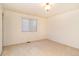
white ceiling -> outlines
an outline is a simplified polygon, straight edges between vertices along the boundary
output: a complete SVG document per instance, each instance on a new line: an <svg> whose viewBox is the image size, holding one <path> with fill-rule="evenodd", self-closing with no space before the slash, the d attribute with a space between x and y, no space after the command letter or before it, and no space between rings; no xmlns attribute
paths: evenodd
<svg viewBox="0 0 79 59"><path fill-rule="evenodd" d="M65 12L72 10L77 9L79 8L79 4L77 3L57 3L53 6L52 7L49 12L46 12L43 7L42 7L40 3L22 3L24 4L20 3L16 3L18 4L12 3L6 3L8 4L3 4L5 8L19 12L26 13L26 14L30 14L42 17L49 17L53 15L54 15ZM53 5L53 4L52 3L52 5Z"/></svg>

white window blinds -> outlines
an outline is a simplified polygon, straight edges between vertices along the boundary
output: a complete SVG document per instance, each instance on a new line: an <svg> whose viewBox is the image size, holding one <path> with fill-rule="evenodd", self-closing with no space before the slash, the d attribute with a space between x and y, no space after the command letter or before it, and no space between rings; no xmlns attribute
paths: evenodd
<svg viewBox="0 0 79 59"><path fill-rule="evenodd" d="M37 20L36 19L32 19L22 18L22 32L36 32L37 30Z"/></svg>

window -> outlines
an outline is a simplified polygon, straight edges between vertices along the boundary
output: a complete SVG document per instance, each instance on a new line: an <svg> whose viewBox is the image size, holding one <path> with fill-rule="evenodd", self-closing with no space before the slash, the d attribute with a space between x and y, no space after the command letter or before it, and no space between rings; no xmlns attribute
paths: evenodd
<svg viewBox="0 0 79 59"><path fill-rule="evenodd" d="M22 18L22 32L36 32L37 30L37 20L36 19L32 19Z"/></svg>

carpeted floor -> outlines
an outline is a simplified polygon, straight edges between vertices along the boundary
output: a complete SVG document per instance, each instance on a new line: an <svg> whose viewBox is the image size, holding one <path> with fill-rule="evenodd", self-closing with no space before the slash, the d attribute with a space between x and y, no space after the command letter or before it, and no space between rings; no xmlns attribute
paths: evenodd
<svg viewBox="0 0 79 59"><path fill-rule="evenodd" d="M60 44L50 40L45 39L43 40L34 41L30 43L26 43L15 45L4 47L3 52L3 56L79 56L79 49L77 49L64 45Z"/></svg>

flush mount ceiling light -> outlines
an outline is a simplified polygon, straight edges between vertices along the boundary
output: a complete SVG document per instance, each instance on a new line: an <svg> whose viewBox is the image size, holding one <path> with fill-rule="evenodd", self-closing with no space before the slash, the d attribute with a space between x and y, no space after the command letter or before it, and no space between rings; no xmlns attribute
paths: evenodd
<svg viewBox="0 0 79 59"><path fill-rule="evenodd" d="M43 4L42 5L42 6L45 10L46 11L48 12L52 7L52 4L50 3L45 3Z"/></svg>

